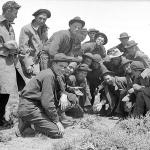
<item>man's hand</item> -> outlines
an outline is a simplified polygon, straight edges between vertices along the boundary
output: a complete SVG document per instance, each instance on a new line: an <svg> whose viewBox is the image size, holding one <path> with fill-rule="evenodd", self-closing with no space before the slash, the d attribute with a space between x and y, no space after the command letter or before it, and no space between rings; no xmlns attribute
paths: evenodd
<svg viewBox="0 0 150 150"><path fill-rule="evenodd" d="M124 102L128 102L130 100L129 95L127 95L121 100Z"/></svg>
<svg viewBox="0 0 150 150"><path fill-rule="evenodd" d="M122 89L120 92L120 94L124 94L126 91L126 89Z"/></svg>
<svg viewBox="0 0 150 150"><path fill-rule="evenodd" d="M34 68L32 67L34 66L29 66L26 70L26 72L30 74L31 73L32 73Z"/></svg>
<svg viewBox="0 0 150 150"><path fill-rule="evenodd" d="M132 88L128 90L129 95L130 94L134 93L134 89Z"/></svg>
<svg viewBox="0 0 150 150"><path fill-rule="evenodd" d="M141 88L141 86L137 84L133 84L133 89L139 91Z"/></svg>
<svg viewBox="0 0 150 150"><path fill-rule="evenodd" d="M11 49L9 52L9 54L14 55L18 53L18 49Z"/></svg>
<svg viewBox="0 0 150 150"><path fill-rule="evenodd" d="M12 40L8 41L4 43L3 44L4 48L5 46L6 48L11 50L18 49L18 45L16 41Z"/></svg>
<svg viewBox="0 0 150 150"><path fill-rule="evenodd" d="M56 123L56 124L58 128L59 132L58 134L63 135L64 133L64 128L62 124L60 123L62 122L60 122Z"/></svg>
<svg viewBox="0 0 150 150"><path fill-rule="evenodd" d="M61 110L65 110L68 106L68 102L67 95L66 94L62 94L61 99L60 97L60 102Z"/></svg>

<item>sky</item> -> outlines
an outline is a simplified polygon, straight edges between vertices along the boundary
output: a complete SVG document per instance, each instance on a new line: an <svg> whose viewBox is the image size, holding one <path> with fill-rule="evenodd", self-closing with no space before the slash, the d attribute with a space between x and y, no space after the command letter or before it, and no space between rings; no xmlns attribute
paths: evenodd
<svg viewBox="0 0 150 150"><path fill-rule="evenodd" d="M37 10L42 8L50 10L51 14L51 18L47 19L46 23L50 29L49 30L49 37L55 32L61 30L65 30L69 28L68 24L69 20L70 20L79 15L83 21L84 20L87 28L96 28L101 32L105 33L108 38L108 42L105 46L106 50L120 43L119 38L121 32L127 32L131 36L130 40L135 40L138 44L139 48L144 52L150 57L150 1L140 0L16 0L17 3L21 5L21 7L18 13L18 16L15 21L15 25L13 25L16 35L16 40L19 41L19 36L21 28L25 25L31 22L35 18L31 15ZM0 0L0 7L7 1L5 0ZM88 36L85 41L89 40ZM0 10L0 13L2 13L2 10Z"/></svg>

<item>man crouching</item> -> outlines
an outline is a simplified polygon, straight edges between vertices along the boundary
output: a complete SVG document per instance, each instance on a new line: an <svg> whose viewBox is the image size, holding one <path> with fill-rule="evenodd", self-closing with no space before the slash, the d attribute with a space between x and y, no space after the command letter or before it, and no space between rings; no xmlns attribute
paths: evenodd
<svg viewBox="0 0 150 150"><path fill-rule="evenodd" d="M20 100L18 113L19 119L19 123L18 128L21 135L26 128L31 126L31 123L34 127L36 133L37 132L45 134L53 138L59 138L63 136L64 132L64 128L62 124L63 122L62 118L62 114L67 110L75 105L76 101L76 99L69 101L66 93L61 92L61 90L57 77L58 76L62 75L65 71L66 68L71 60L65 54L59 53L60 54L56 54L53 60L50 60L53 62L51 68L44 70L40 72L26 85L21 94L21 98ZM68 120L68 123L70 126L72 122Z"/></svg>

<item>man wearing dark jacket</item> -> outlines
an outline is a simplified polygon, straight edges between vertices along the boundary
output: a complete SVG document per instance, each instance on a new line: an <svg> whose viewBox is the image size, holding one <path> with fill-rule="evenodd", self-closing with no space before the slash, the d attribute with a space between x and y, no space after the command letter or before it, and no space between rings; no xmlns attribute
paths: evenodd
<svg viewBox="0 0 150 150"><path fill-rule="evenodd" d="M84 27L85 23L80 17L76 17L69 21L69 25L70 29L68 30L62 30L54 33L44 45L43 48L43 68L41 69L45 69L50 67L50 63L48 61L54 57L56 53L64 53L66 55L72 55L72 53L75 47L76 47L75 42L76 44L76 36L79 31Z"/></svg>
<svg viewBox="0 0 150 150"><path fill-rule="evenodd" d="M21 134L22 134L24 130L32 124L34 127L35 131L43 133L54 138L58 138L62 136L64 132L64 128L62 124L64 121L65 110L70 108L75 105L76 101L75 97L69 98L66 92L62 91L59 83L57 78L63 74L69 62L72 61L64 54L60 53L55 55L54 59L52 59L53 63L52 64L52 68L47 69L42 71L35 76L35 77L31 79L23 90L21 94L21 100L20 100L18 113L19 117L19 125L18 127ZM69 125L69 120L68 123Z"/></svg>

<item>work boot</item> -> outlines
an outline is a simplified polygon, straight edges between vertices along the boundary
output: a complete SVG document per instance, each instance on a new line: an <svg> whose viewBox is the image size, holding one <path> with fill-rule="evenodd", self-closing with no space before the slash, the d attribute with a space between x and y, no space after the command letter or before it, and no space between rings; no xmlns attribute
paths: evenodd
<svg viewBox="0 0 150 150"><path fill-rule="evenodd" d="M71 125L73 124L73 118L68 116L67 117L64 111L63 111L59 108L57 112L59 116L60 121L62 124Z"/></svg>

